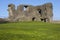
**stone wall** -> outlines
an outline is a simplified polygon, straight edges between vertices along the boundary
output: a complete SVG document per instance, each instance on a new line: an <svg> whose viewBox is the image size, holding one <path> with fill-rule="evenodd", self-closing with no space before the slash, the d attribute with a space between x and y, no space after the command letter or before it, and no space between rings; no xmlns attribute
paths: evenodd
<svg viewBox="0 0 60 40"><path fill-rule="evenodd" d="M21 5L17 6L17 9L15 9L15 5L13 4L9 4L8 6L9 18L8 17L9 21L15 21L13 22L20 21L38 21L51 22L53 17L53 8L52 3L48 3L41 5L37 6L27 5Z"/></svg>

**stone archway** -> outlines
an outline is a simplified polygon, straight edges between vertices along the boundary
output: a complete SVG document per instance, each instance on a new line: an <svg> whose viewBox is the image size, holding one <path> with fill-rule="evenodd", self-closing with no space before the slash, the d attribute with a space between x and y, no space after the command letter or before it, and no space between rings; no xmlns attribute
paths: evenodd
<svg viewBox="0 0 60 40"><path fill-rule="evenodd" d="M34 17L33 16L32 21L35 21L36 18Z"/></svg>
<svg viewBox="0 0 60 40"><path fill-rule="evenodd" d="M41 21L46 22L48 22L48 19L46 18L42 19L41 20Z"/></svg>

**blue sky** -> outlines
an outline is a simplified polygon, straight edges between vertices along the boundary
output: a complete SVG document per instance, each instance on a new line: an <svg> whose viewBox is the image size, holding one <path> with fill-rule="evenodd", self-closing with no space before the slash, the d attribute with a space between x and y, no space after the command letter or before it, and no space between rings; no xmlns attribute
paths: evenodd
<svg viewBox="0 0 60 40"><path fill-rule="evenodd" d="M8 4L11 4L12 3L16 5L17 6L20 4L28 4L36 6L37 5L42 5L42 4L51 2L53 5L53 15L54 13L53 19L56 20L60 20L60 0L0 0L0 18L7 18L8 17L8 13L7 8L8 10Z"/></svg>

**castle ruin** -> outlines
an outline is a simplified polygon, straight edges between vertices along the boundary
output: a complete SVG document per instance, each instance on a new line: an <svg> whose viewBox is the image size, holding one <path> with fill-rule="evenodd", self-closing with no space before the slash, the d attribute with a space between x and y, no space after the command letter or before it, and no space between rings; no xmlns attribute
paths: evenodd
<svg viewBox="0 0 60 40"><path fill-rule="evenodd" d="M48 3L41 5L37 6L27 5L21 5L17 6L17 10L14 4L10 4L8 5L8 9L9 15L8 20L13 22L22 21L38 21L51 22L53 17L53 12L52 3Z"/></svg>

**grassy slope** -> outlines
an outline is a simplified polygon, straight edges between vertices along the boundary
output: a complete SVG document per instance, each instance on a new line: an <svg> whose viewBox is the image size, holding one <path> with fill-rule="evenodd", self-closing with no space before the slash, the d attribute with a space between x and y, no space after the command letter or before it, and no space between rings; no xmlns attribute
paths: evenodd
<svg viewBox="0 0 60 40"><path fill-rule="evenodd" d="M19 22L21 23L17 22L19 23L12 23L0 24L0 40L60 40L60 24L54 24L50 23L36 22Z"/></svg>

